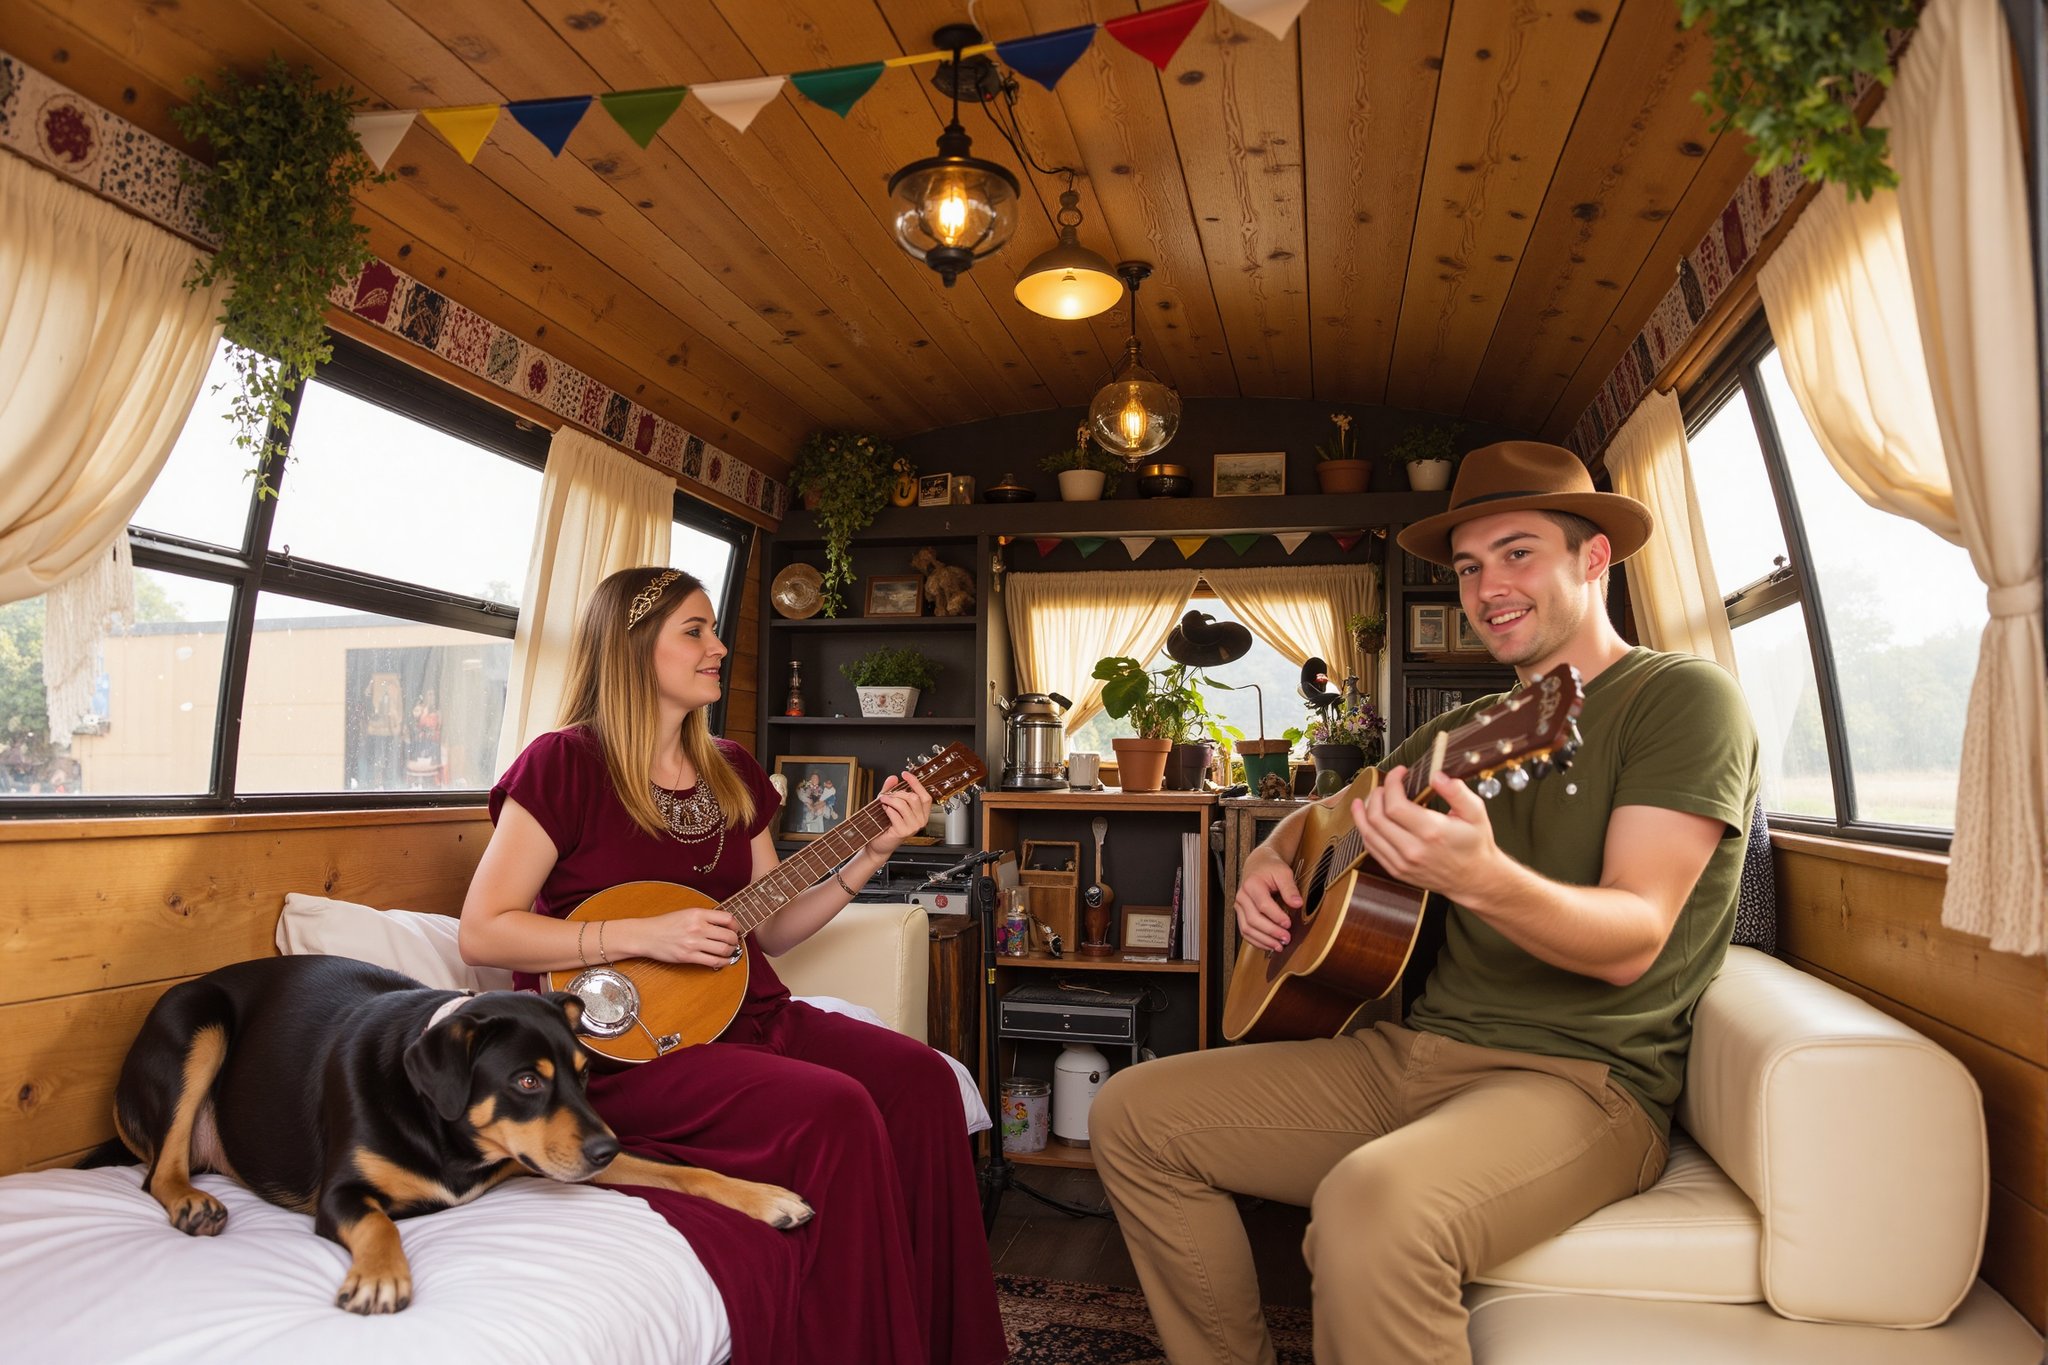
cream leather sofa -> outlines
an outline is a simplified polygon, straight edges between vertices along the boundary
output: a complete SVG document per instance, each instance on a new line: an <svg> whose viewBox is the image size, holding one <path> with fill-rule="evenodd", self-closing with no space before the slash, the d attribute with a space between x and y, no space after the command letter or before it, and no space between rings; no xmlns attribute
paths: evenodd
<svg viewBox="0 0 2048 1365"><path fill-rule="evenodd" d="M1727 1365L1782 1361L1787 1365L2040 1365L2043 1341L2011 1306L1975 1277L1984 1239L1989 1180L1982 1101L1972 1077L1949 1053L1853 996L1752 949L1736 948L1700 1002L1676 1141L1664 1176L1649 1191L1611 1206L1486 1274L1466 1291L1474 1365Z"/></svg>
<svg viewBox="0 0 2048 1365"><path fill-rule="evenodd" d="M928 1041L929 936L925 909L913 903L849 904L812 937L772 962L792 996L833 996L874 1010L889 1028L922 1041Z"/></svg>

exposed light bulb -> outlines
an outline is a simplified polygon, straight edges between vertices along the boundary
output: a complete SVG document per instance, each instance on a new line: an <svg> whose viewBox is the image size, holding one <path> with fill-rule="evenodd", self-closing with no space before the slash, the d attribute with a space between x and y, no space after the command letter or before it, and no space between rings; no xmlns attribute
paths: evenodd
<svg viewBox="0 0 2048 1365"><path fill-rule="evenodd" d="M937 235L949 245L958 245L962 239L969 215L968 203L958 184L948 184L939 202L935 216L939 230Z"/></svg>
<svg viewBox="0 0 2048 1365"><path fill-rule="evenodd" d="M1151 418L1134 393L1119 410L1117 419L1119 428L1128 447L1142 444Z"/></svg>

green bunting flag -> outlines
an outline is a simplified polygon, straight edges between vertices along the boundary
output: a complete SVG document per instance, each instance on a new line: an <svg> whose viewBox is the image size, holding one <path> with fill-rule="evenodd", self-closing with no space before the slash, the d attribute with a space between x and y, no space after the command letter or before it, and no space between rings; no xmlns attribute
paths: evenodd
<svg viewBox="0 0 2048 1365"><path fill-rule="evenodd" d="M844 118L853 106L873 85L885 68L881 61L794 74L790 78L791 83L810 100Z"/></svg>
<svg viewBox="0 0 2048 1365"><path fill-rule="evenodd" d="M1073 544L1083 558L1089 557L1106 543L1105 538L1083 537L1073 539Z"/></svg>
<svg viewBox="0 0 2048 1365"><path fill-rule="evenodd" d="M1240 556L1241 556L1262 537L1257 534L1243 534L1223 537L1225 543Z"/></svg>
<svg viewBox="0 0 2048 1365"><path fill-rule="evenodd" d="M620 127L642 148L647 148L661 128L676 111L688 90L687 86L677 86L599 95L599 101Z"/></svg>

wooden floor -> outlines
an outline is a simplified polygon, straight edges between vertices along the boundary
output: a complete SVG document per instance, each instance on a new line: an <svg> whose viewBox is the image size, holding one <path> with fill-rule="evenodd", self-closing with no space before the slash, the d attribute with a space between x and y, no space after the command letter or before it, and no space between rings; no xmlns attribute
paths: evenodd
<svg viewBox="0 0 2048 1365"><path fill-rule="evenodd" d="M1114 1217L1077 1217L1051 1208L1014 1187L1006 1192L990 1240L995 1272L1129 1288L1140 1286ZM1240 1199L1240 1207L1252 1247L1264 1302L1284 1306L1309 1307L1309 1278L1299 1250L1309 1214L1304 1208ZM1092 1171L1019 1168L1018 1180L1066 1203L1097 1209L1105 1207L1101 1183Z"/></svg>

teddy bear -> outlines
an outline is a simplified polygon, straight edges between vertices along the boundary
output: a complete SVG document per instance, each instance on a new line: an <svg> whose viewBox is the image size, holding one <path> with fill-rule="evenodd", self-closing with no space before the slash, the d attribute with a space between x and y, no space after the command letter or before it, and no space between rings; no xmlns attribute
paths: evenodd
<svg viewBox="0 0 2048 1365"><path fill-rule="evenodd" d="M972 576L966 569L941 563L934 549L928 545L911 556L910 567L924 575L922 593L924 600L931 603L934 616L957 616L973 614L977 597Z"/></svg>

